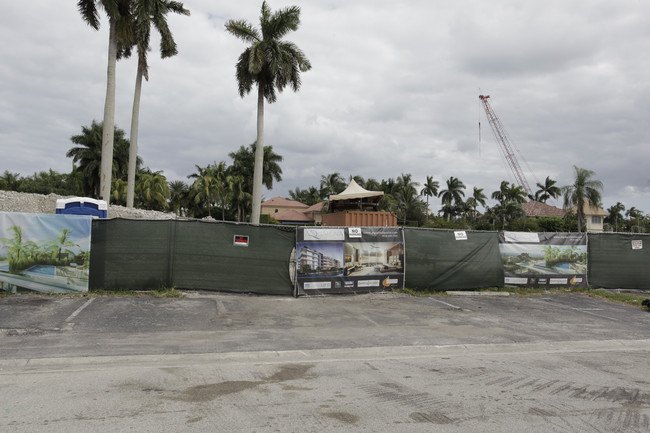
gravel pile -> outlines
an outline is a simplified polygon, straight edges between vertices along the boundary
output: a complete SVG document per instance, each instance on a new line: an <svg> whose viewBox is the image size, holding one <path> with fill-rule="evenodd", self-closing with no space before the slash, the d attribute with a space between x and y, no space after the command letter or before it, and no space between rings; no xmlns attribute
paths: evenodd
<svg viewBox="0 0 650 433"><path fill-rule="evenodd" d="M11 191L0 190L0 212L48 213L52 214L56 213L56 199L67 198L71 196L61 196L53 194L46 195L22 193ZM173 213L168 213L138 209L131 209L117 205L109 205L108 210L108 218L149 219L174 219L178 217Z"/></svg>

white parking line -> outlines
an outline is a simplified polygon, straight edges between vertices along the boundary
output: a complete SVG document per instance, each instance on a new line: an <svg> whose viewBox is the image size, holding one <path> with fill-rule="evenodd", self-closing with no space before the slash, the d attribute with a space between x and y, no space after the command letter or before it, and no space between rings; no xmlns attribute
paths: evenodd
<svg viewBox="0 0 650 433"><path fill-rule="evenodd" d="M81 306L76 310L67 318L66 318L65 322L68 323L70 322L82 311L95 299L93 298L91 299L90 299Z"/></svg>
<svg viewBox="0 0 650 433"><path fill-rule="evenodd" d="M447 306L454 309L458 310L462 310L462 307L456 306L452 304L436 299L431 297L427 298L429 299Z"/></svg>

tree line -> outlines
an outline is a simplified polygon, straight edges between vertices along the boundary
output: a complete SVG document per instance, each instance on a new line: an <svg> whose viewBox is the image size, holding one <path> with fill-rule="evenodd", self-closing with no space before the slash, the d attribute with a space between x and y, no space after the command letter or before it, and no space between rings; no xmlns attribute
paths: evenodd
<svg viewBox="0 0 650 433"><path fill-rule="evenodd" d="M187 176L188 181L168 181L162 171L155 171L143 166L143 159L138 156L134 184L134 206L142 209L173 212L180 216L198 218L213 216L223 220L245 221L250 217L253 180L255 144L243 146L229 154L231 164L224 161L210 163L204 166L195 165L196 171ZM93 120L90 126L82 126L81 134L70 137L74 146L67 151L66 156L72 159L73 165L70 173L59 173L51 169L23 177L7 170L0 177L0 189L20 192L69 196L99 197L100 173L103 125ZM128 192L127 186L130 143L122 129L114 127L115 150L113 154L111 200L113 204L126 205ZM263 185L272 190L273 182L282 181L282 170L280 166L283 158L274 152L272 146L264 146Z"/></svg>
<svg viewBox="0 0 650 433"><path fill-rule="evenodd" d="M522 187L504 180L489 196L496 204L488 205L488 193L482 188L474 186L470 191L459 178L452 176L441 184L429 175L423 185L415 181L410 173L403 173L397 177L379 180L351 174L347 179L338 172L322 175L319 185L289 190L289 198L310 206L329 199L329 195L341 193L352 180L367 190L384 192L384 197L379 204L379 210L393 212L401 225L435 228L558 232L582 231L584 218L580 211L584 202L602 208L601 197L602 183L595 179L592 171L576 167L572 185L558 187L556 181L547 176L543 183L536 183L537 190L529 197ZM228 155L231 161L214 162L203 166L195 165L195 171L187 176L187 180L168 181L162 172L143 167L143 160L138 156L134 193L134 202L137 208L173 212L180 216L195 218L211 217L222 220L249 221L252 211L252 198L256 143L241 147ZM100 173L102 124L94 121L88 126L83 126L81 134L70 137L74 146L65 154L74 161L71 173L63 174L52 170L39 172L27 177L7 171L0 175L0 189L32 193L97 197ZM113 178L112 203L125 205L127 198L127 174L129 142L123 130L114 128L115 148L112 171ZM626 208L622 203L618 202L606 210L610 215L604 219L606 230L624 232L648 232L650 225L648 216L635 207ZM521 206L530 199L544 203L551 199L563 199L565 209L578 205L576 214L569 212L565 217L527 218ZM275 153L272 146L264 146L263 185L270 190L274 183L282 180L281 155ZM437 196L442 203L437 212L430 212L429 200Z"/></svg>

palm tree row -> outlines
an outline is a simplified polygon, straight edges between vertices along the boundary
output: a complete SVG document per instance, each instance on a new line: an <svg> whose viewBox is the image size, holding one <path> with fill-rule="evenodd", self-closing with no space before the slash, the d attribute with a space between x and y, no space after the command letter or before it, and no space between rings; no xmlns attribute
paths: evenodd
<svg viewBox="0 0 650 433"><path fill-rule="evenodd" d="M98 185L94 187L99 197L109 200L113 197L111 193L114 163L114 131L116 72L116 63L119 58L130 56L133 47L137 47L138 63L132 116L130 160L128 164L127 203L132 207L133 192L135 185L135 175L137 168L137 137L142 76L148 80L147 52L150 48L149 43L152 24L161 35L160 51L163 58L177 54L176 45L167 24L166 15L170 12L189 15L189 11L184 8L181 2L166 0L78 0L77 7L84 21L96 31L100 26L100 9L106 13L109 23L109 41L106 94L102 124L106 126L103 130L100 163L98 169L100 174Z"/></svg>

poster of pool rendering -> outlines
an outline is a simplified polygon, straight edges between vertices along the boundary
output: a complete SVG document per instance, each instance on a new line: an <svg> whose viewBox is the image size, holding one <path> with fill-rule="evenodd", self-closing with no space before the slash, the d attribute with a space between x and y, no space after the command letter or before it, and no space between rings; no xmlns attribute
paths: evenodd
<svg viewBox="0 0 650 433"><path fill-rule="evenodd" d="M586 233L535 233L509 232L499 232L499 247L504 267L505 282L506 286L548 287L587 287L587 238Z"/></svg>
<svg viewBox="0 0 650 433"><path fill-rule="evenodd" d="M92 217L84 215L13 213L0 212L0 290L14 291L18 288L36 291L61 293L70 292L84 292L88 290L89 276L89 258L91 243L91 233Z"/></svg>
<svg viewBox="0 0 650 433"><path fill-rule="evenodd" d="M298 295L361 293L387 290L404 287L404 246L402 229L395 227L299 227L297 234L296 257L296 290Z"/></svg>

